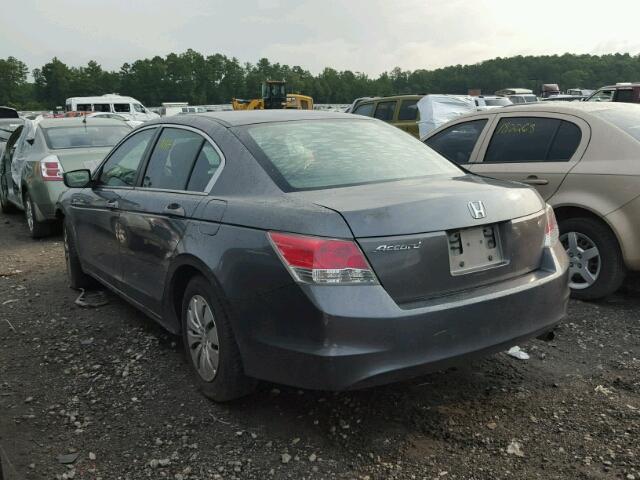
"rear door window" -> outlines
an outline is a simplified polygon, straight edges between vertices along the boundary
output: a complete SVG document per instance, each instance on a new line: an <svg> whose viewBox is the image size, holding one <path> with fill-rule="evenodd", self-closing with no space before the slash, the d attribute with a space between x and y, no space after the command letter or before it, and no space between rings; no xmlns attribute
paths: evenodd
<svg viewBox="0 0 640 480"><path fill-rule="evenodd" d="M396 106L397 102L395 101L389 101L385 102L381 102L377 105L374 116L377 119L389 122L393 121Z"/></svg>
<svg viewBox="0 0 640 480"><path fill-rule="evenodd" d="M113 153L105 163L100 174L99 183L103 185L112 186L134 186L136 181L137 172L143 157L151 140L155 134L155 129L148 129L139 132L126 139Z"/></svg>
<svg viewBox="0 0 640 480"><path fill-rule="evenodd" d="M481 133L487 122L487 119L481 119L454 125L436 134L425 141L427 145L449 160L458 164L463 164L468 163L472 152Z"/></svg>
<svg viewBox="0 0 640 480"><path fill-rule="evenodd" d="M408 99L406 100L402 100L399 112L398 113L398 121L418 121L418 110L417 105L418 99Z"/></svg>
<svg viewBox="0 0 640 480"><path fill-rule="evenodd" d="M111 111L110 104L94 104L94 111L97 112L109 112Z"/></svg>
<svg viewBox="0 0 640 480"><path fill-rule="evenodd" d="M501 119L495 129L484 159L484 163L511 163L526 162L567 161L572 157L581 140L581 129L573 123L552 118L534 117L510 117Z"/></svg>
<svg viewBox="0 0 640 480"><path fill-rule="evenodd" d="M126 103L114 103L114 111L116 112L125 113L130 112L130 104Z"/></svg>
<svg viewBox="0 0 640 480"><path fill-rule="evenodd" d="M367 103L359 105L353 112L355 114L372 117L373 112L374 104L372 103Z"/></svg>
<svg viewBox="0 0 640 480"><path fill-rule="evenodd" d="M615 101L618 102L629 103L633 103L634 101L634 97L633 93L634 93L632 89L618 89L615 95Z"/></svg>
<svg viewBox="0 0 640 480"><path fill-rule="evenodd" d="M562 121L557 131L546 159L548 161L567 161L571 159L580 144L582 136L581 130L576 124L566 121Z"/></svg>
<svg viewBox="0 0 640 480"><path fill-rule="evenodd" d="M24 129L24 125L20 125L16 130L12 132L6 143L4 152L3 153L3 157L12 162L12 157L15 151L17 143Z"/></svg>
<svg viewBox="0 0 640 480"><path fill-rule="evenodd" d="M143 187L160 189L177 190L185 190L194 163L204 141L202 136L189 130L173 128L164 128L152 152L142 183Z"/></svg>
<svg viewBox="0 0 640 480"><path fill-rule="evenodd" d="M205 142L197 158L194 166L187 186L187 190L200 192L204 191L221 164L221 160L220 156L214 147L210 143Z"/></svg>

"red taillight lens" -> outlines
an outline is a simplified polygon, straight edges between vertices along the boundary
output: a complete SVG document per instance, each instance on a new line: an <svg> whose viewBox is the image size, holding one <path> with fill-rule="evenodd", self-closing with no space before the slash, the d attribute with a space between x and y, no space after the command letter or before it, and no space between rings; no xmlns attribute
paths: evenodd
<svg viewBox="0 0 640 480"><path fill-rule="evenodd" d="M547 220L545 229L544 246L549 248L555 246L559 239L559 229L555 215L553 209L550 205L546 205L546 220Z"/></svg>
<svg viewBox="0 0 640 480"><path fill-rule="evenodd" d="M359 247L352 241L314 237L276 232L269 232L269 238L293 277L299 282L315 284L372 284L377 283L375 275Z"/></svg>
<svg viewBox="0 0 640 480"><path fill-rule="evenodd" d="M63 177L63 169L61 164L58 158L54 155L50 155L40 161L41 175L44 181L62 181Z"/></svg>

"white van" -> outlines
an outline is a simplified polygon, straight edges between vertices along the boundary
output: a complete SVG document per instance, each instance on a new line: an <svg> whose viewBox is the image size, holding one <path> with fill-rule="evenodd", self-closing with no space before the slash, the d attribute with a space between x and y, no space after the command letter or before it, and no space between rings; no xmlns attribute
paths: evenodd
<svg viewBox="0 0 640 480"><path fill-rule="evenodd" d="M101 96L85 97L75 97L67 98L65 104L65 112L104 112L126 114L136 121L146 121L160 117L146 108L137 100L131 97L116 95L118 94L106 94Z"/></svg>

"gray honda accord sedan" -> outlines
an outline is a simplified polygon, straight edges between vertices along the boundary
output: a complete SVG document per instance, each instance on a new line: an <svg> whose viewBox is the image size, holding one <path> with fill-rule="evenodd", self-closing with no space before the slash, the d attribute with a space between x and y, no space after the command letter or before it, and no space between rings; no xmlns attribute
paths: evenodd
<svg viewBox="0 0 640 480"><path fill-rule="evenodd" d="M409 135L376 119L343 114L295 111L241 111L179 116L149 122L127 135L92 174L87 169L65 173L65 183L71 189L61 197L58 214L64 218L64 242L70 285L76 288L98 281L183 338L187 359L204 394L217 401L231 400L251 391L258 379L306 388L338 390L364 387L412 377L476 356L490 354L551 330L565 315L568 296L567 261L553 213L534 190L524 185L473 176L463 171Z"/></svg>

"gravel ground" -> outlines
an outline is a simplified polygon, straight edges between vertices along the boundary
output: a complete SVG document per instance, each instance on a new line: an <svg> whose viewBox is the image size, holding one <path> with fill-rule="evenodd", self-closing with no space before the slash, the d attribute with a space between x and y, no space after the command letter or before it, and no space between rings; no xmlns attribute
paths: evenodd
<svg viewBox="0 0 640 480"><path fill-rule="evenodd" d="M594 304L571 302L569 316L550 343L535 340L520 346L532 356L524 361L502 354L411 381L363 391L340 393L305 391L264 383L256 394L230 405L216 405L197 393L184 360L180 341L120 299L108 293L108 305L92 310L73 305L78 293L66 287L61 238L30 241L21 215L0 216L0 454L9 476L5 479L246 479L539 479L640 479L640 299L630 282L622 291L605 302Z"/></svg>

